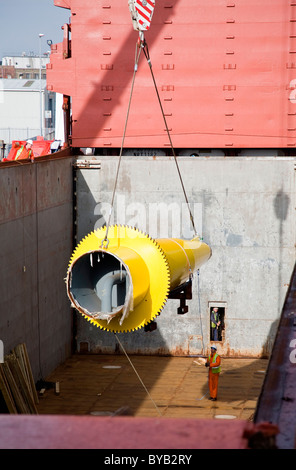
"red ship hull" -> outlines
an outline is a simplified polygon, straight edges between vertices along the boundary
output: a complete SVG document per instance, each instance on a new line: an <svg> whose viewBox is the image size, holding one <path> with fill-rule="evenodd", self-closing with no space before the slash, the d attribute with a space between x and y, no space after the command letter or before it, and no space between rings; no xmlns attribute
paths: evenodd
<svg viewBox="0 0 296 470"><path fill-rule="evenodd" d="M156 3L150 30L145 34L156 82L174 148L295 148L296 142L296 3L285 0L256 0L228 1L176 0L172 2L164 0ZM77 147L117 148L121 146L131 89L138 33L133 28L127 1L107 0L90 0L86 3L81 0L54 0L55 6L71 7L71 25L64 27L64 43L52 46L51 62L47 71L48 88L71 97L72 118L71 145ZM124 147L133 148L168 148L170 144L148 64L143 54L136 75Z"/></svg>

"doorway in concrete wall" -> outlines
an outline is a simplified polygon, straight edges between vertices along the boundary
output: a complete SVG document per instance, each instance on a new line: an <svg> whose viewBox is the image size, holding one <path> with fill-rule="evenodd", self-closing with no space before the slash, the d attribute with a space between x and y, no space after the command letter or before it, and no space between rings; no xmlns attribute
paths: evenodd
<svg viewBox="0 0 296 470"><path fill-rule="evenodd" d="M209 302L209 316L210 342L224 342L225 338L225 322L226 306L227 308L226 302Z"/></svg>

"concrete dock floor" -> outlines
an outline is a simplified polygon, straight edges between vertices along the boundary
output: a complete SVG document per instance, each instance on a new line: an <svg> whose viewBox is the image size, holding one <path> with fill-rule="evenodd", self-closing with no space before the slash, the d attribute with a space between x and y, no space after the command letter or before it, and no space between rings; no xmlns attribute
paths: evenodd
<svg viewBox="0 0 296 470"><path fill-rule="evenodd" d="M266 359L222 358L222 370L219 381L218 399L215 403L208 399L207 370L203 365L199 365L197 357L129 356L131 363L125 355L77 355L73 356L46 378L47 382L59 382L59 395L53 387L47 388L39 400L37 408L39 414L108 416L125 414L137 417L152 417L163 416L167 418L228 419L252 420L263 382L268 362Z"/></svg>

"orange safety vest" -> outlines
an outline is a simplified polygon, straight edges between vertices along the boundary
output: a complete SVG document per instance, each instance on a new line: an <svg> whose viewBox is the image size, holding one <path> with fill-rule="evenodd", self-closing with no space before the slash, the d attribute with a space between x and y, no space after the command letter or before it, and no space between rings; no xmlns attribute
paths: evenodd
<svg viewBox="0 0 296 470"><path fill-rule="evenodd" d="M15 157L15 160L20 159L28 159L32 157L33 156L33 152L32 149L28 150L25 147L25 145L22 145L18 150Z"/></svg>
<svg viewBox="0 0 296 470"><path fill-rule="evenodd" d="M220 366L215 366L211 368L212 372L215 373L220 373L221 371L221 366L219 365ZM215 354L212 361L213 363L217 363L216 362L218 356L218 353L215 353ZM211 355L209 355L208 362L211 363Z"/></svg>
<svg viewBox="0 0 296 470"><path fill-rule="evenodd" d="M214 312L213 310L212 314L213 313L215 321L217 322L218 316L218 312ZM213 322L211 322L211 326L212 328L216 328L218 326Z"/></svg>

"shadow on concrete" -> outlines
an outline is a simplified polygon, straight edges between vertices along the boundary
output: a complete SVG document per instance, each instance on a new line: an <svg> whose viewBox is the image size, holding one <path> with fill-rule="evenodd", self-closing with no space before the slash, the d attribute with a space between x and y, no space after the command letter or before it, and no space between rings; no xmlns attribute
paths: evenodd
<svg viewBox="0 0 296 470"><path fill-rule="evenodd" d="M289 205L290 205L290 199L288 195L284 193L282 187L277 193L274 199L273 203L275 215L279 222L279 238L278 243L279 257L278 264L279 262L278 275L278 313L280 314L282 307L282 300L281 296L282 286L282 270L283 254L282 252L284 243L283 242L283 233L284 223L287 218Z"/></svg>

